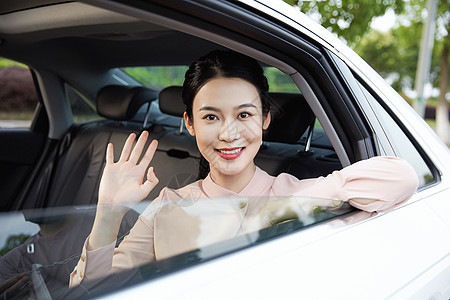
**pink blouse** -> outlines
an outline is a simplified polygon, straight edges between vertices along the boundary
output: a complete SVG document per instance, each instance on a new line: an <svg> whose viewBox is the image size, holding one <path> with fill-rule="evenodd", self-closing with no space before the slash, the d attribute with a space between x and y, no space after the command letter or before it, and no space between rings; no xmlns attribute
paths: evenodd
<svg viewBox="0 0 450 300"><path fill-rule="evenodd" d="M353 164L327 176L312 179L300 180L289 174L284 173L274 177L257 167L253 177L247 186L238 194L215 184L209 176L177 190L164 188L158 196L141 215L130 233L116 249L114 243L93 251L87 251L88 237L83 248L80 260L71 275L70 286L76 285L83 281L100 277L116 272L132 268L155 260L159 260L242 234L254 231L270 225L270 217L275 212L269 210L275 198L287 202L292 206L294 200L296 214L306 216L317 206L332 207L341 203L340 201L349 202L352 206L368 212L389 210L409 199L418 188L418 178L412 167L403 159L392 157L376 157ZM358 204L355 199L377 200L367 205Z"/></svg>

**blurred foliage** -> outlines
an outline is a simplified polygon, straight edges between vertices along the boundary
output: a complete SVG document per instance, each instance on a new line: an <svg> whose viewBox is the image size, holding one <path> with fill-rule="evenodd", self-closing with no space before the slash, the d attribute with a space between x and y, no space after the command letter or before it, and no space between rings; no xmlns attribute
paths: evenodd
<svg viewBox="0 0 450 300"><path fill-rule="evenodd" d="M277 92L294 93L298 93L300 92L297 86L293 82L290 76L282 72L278 69L273 67L264 67L264 73L267 78L269 85L269 92Z"/></svg>
<svg viewBox="0 0 450 300"><path fill-rule="evenodd" d="M28 68L27 66L21 63L17 62L4 58L0 57L0 68L10 67L15 66L23 68Z"/></svg>
<svg viewBox="0 0 450 300"><path fill-rule="evenodd" d="M318 0L305 1L299 0L284 0L289 4L298 6L301 11L317 21L323 26L343 39L382 76L390 81L395 89L401 93L405 89L413 89L415 76L423 24L426 13L427 0L351 0L347 1L339 0L322 1ZM429 81L436 87L440 79L441 61L444 45L450 46L449 34L450 30L450 0L439 0L436 21L438 29L435 36ZM370 27L373 17L382 16L389 10L394 10L400 21L398 25L386 32L379 32Z"/></svg>
<svg viewBox="0 0 450 300"><path fill-rule="evenodd" d="M132 67L122 68L126 73L144 85L160 91L165 87L173 85L182 85L184 81L184 75L188 67L186 66L172 66L170 67L165 66L161 67ZM290 76L273 67L264 67L264 72L268 80L270 92L276 92L299 93L297 86L293 82Z"/></svg>
<svg viewBox="0 0 450 300"><path fill-rule="evenodd" d="M33 111L38 103L38 99L33 80L30 70L19 65L9 61L6 67L0 68L0 112L18 112Z"/></svg>
<svg viewBox="0 0 450 300"><path fill-rule="evenodd" d="M30 236L30 235L23 234L19 234L17 235L13 235L9 236L6 242L4 247L1 249L0 250L0 256L2 256L9 252L11 250L24 243Z"/></svg>
<svg viewBox="0 0 450 300"><path fill-rule="evenodd" d="M158 66L154 67L130 67L122 68L126 73L144 85L155 89L160 90L168 86L177 85L182 86L184 79L184 75L188 67L186 66L175 66L169 67L163 66L159 67Z"/></svg>
<svg viewBox="0 0 450 300"><path fill-rule="evenodd" d="M373 17L384 15L389 8L398 14L404 11L406 3L402 0L332 0L328 1L316 0L309 1L295 0L284 0L289 4L298 6L301 11L315 19L323 26L332 32L336 33L340 37L346 40L350 46L354 46L370 29L370 24Z"/></svg>
<svg viewBox="0 0 450 300"><path fill-rule="evenodd" d="M382 76L389 79L393 88L400 92L405 88L413 88L417 66L422 28L422 23L413 23L408 26L400 26L386 32L382 32L371 30L364 36L359 44L355 46L354 50L362 57ZM433 52L430 71L430 81L437 86L437 81L440 70L440 54L442 50L442 45L436 44L433 48Z"/></svg>

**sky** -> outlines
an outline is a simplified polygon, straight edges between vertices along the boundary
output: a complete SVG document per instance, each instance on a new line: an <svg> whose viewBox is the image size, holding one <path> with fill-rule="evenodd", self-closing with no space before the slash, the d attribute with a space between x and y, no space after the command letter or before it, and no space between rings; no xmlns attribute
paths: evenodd
<svg viewBox="0 0 450 300"><path fill-rule="evenodd" d="M375 17L372 21L371 26L374 29L382 32L386 32L387 31L395 25L396 20L396 16L394 12L394 11L389 9L384 16L379 17Z"/></svg>

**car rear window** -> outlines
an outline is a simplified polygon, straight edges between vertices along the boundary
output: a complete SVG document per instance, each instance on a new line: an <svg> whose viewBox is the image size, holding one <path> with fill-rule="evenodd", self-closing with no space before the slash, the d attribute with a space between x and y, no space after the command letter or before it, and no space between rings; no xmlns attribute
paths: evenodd
<svg viewBox="0 0 450 300"><path fill-rule="evenodd" d="M162 90L165 87L175 85L179 86L183 85L185 73L189 66L140 66L138 67L125 67L121 69L130 76L145 86L150 87L158 91ZM277 68L268 66L264 66L263 69L269 84L269 92L296 93L300 93L299 89L293 82L290 76L282 72Z"/></svg>

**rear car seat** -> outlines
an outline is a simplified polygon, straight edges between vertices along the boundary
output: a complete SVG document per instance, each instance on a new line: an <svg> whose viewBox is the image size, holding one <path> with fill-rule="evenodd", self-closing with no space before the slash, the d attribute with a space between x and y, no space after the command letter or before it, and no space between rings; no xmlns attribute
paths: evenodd
<svg viewBox="0 0 450 300"><path fill-rule="evenodd" d="M53 159L48 160L34 181L21 207L25 220L38 224L41 231L32 236L23 244L9 251L2 259L2 275L18 273L36 268L44 279L54 297L60 290L64 291L69 279L69 275L78 261L82 247L91 229L94 219L96 206L78 207L81 205L96 204L99 183L104 166L107 142L113 142L116 147L116 159L120 156L121 148L125 140L131 132L139 133L142 129L142 125L129 121L142 105L157 99L157 92L143 87L106 86L97 95L97 112L107 119L73 126L60 141ZM118 233L116 246L134 225L139 215L135 210L130 209L123 219ZM165 132L157 127L149 127L152 138L158 138ZM52 229L43 237L40 233L49 228ZM46 208L41 210L35 208Z"/></svg>
<svg viewBox="0 0 450 300"><path fill-rule="evenodd" d="M332 159L335 155L335 150L318 147L311 148L311 142L313 135L316 118L306 101L303 95L294 93L269 93L271 104L271 123L268 129L264 133L263 138L264 142L258 154L255 159L255 163L270 174L275 176L283 172L291 174L300 179L313 178L326 175L335 170L341 169L342 167L338 159Z"/></svg>
<svg viewBox="0 0 450 300"><path fill-rule="evenodd" d="M175 86L164 88L159 94L159 107L162 113L181 118L179 127L175 129L167 130L165 134L158 139L158 150L152 162L159 181L157 188L150 193L148 199L154 199L162 188L166 186L172 188L179 188L193 182L197 179L200 156L195 140L186 130L183 121L183 115L185 108L181 98L181 87Z"/></svg>
<svg viewBox="0 0 450 300"><path fill-rule="evenodd" d="M140 133L143 124L128 122L141 106L152 101L157 98L157 92L147 88L110 85L100 90L97 96L97 113L108 120L95 121L72 126L59 143L56 155L52 160L48 162L35 179L18 209L25 209L95 204L97 203L98 187L104 166L107 143L112 142L115 146L115 156L117 160L120 155L121 147L129 134L133 132ZM163 130L150 128L152 138L159 138L159 135L163 134Z"/></svg>

